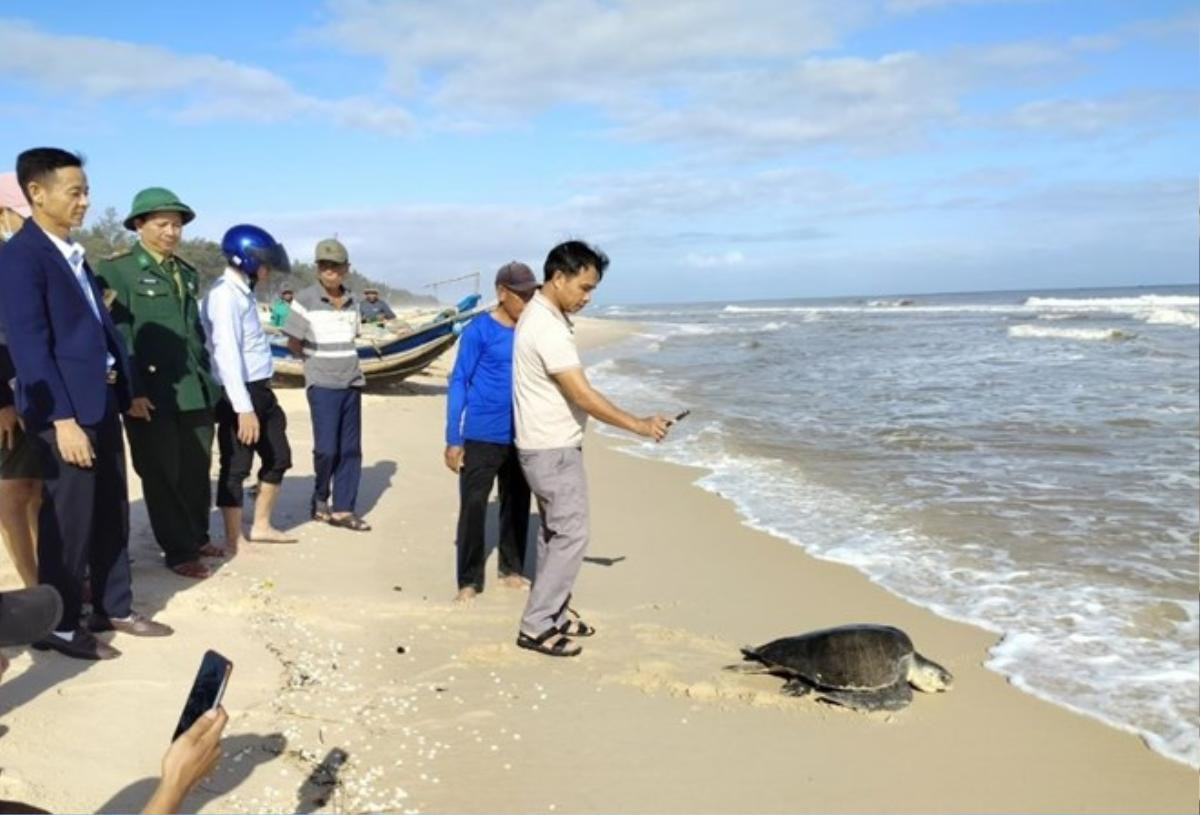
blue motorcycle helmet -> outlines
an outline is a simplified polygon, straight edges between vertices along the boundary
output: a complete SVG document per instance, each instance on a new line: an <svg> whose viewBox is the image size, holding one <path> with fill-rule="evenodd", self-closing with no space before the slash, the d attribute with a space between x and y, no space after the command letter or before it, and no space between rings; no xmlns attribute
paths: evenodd
<svg viewBox="0 0 1200 815"><path fill-rule="evenodd" d="M252 224L238 224L228 229L221 242L221 249L228 263L253 279L261 267L265 266L276 272L290 273L290 263L285 248L272 237L266 230Z"/></svg>

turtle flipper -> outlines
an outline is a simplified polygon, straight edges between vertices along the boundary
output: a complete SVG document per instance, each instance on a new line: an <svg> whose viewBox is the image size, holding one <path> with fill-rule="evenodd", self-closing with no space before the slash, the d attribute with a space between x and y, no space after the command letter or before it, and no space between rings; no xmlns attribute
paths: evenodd
<svg viewBox="0 0 1200 815"><path fill-rule="evenodd" d="M790 678L781 688L781 692L786 695L797 697L806 696L814 691L811 685L799 678Z"/></svg>
<svg viewBox="0 0 1200 815"><path fill-rule="evenodd" d="M896 684L877 690L862 691L821 689L817 691L818 699L858 711L868 712L879 711L896 711L906 707L912 702L912 691L905 680Z"/></svg>

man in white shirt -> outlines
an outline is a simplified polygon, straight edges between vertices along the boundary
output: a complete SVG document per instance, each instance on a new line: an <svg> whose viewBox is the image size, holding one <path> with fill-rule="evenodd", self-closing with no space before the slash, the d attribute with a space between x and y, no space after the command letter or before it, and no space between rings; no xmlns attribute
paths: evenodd
<svg viewBox="0 0 1200 815"><path fill-rule="evenodd" d="M259 487L252 526L246 541L265 543L292 543L296 541L271 525L271 516L285 472L291 467L291 453L286 434L286 417L269 384L274 369L269 344L261 323L253 290L256 281L266 278L271 269L287 273L290 269L286 251L270 234L255 225L243 224L229 228L222 241L222 251L229 265L205 298L201 314L208 339L214 374L225 392L215 410L220 461L217 489L217 505L221 510L226 535L225 554L236 554L242 535L244 482L251 472L255 452L260 456Z"/></svg>
<svg viewBox="0 0 1200 815"><path fill-rule="evenodd" d="M608 264L607 256L580 241L569 241L552 248L544 264L544 284L524 310L516 326L513 381L515 433L521 466L538 503L543 532L538 542L536 573L519 629L518 646L552 656L575 656L583 650L571 638L591 636L596 630L574 614L567 603L587 548L589 508L581 445L588 416L660 442L666 436L669 420L659 415L638 418L615 406L588 383L577 350L569 315L586 307Z"/></svg>

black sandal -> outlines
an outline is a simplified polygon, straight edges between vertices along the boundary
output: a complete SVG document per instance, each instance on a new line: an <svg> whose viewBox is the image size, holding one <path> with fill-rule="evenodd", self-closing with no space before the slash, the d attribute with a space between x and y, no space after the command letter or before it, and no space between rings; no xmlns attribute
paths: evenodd
<svg viewBox="0 0 1200 815"><path fill-rule="evenodd" d="M329 522L331 515L328 502L324 501L319 502L314 500L310 504L310 518L315 521L322 522Z"/></svg>
<svg viewBox="0 0 1200 815"><path fill-rule="evenodd" d="M362 532L371 531L371 525L362 519L354 515L343 516L341 517L331 515L326 523L332 526Z"/></svg>
<svg viewBox="0 0 1200 815"><path fill-rule="evenodd" d="M574 643L556 628L551 628L535 638L520 632L515 644L520 647L550 656L559 657L573 657L581 653L582 648ZM552 645L547 645L547 640L557 637Z"/></svg>
<svg viewBox="0 0 1200 815"><path fill-rule="evenodd" d="M596 628L583 621L579 613L574 609L568 606L566 610L569 617L558 629L563 635L571 637L588 637L593 636L596 632Z"/></svg>
<svg viewBox="0 0 1200 815"><path fill-rule="evenodd" d="M577 617L573 619L569 619L560 626L559 632L565 636L572 637L588 637L593 636L596 632L595 628Z"/></svg>

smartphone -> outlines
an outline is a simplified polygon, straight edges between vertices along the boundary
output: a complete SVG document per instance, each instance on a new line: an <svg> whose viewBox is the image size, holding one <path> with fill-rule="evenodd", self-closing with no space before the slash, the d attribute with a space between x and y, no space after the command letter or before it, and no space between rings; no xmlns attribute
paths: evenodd
<svg viewBox="0 0 1200 815"><path fill-rule="evenodd" d="M668 424L671 425L678 422L689 415L690 415L690 409L686 409L673 417Z"/></svg>
<svg viewBox="0 0 1200 815"><path fill-rule="evenodd" d="M226 688L233 665L228 659L213 650L207 650L204 655L171 741L173 741L186 731L206 712L219 706Z"/></svg>

